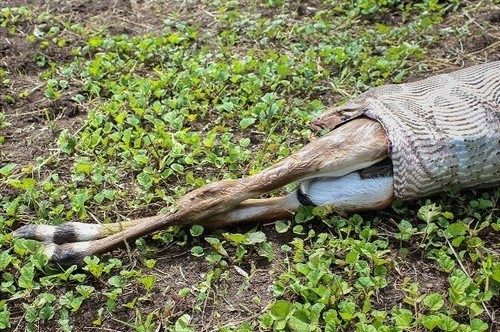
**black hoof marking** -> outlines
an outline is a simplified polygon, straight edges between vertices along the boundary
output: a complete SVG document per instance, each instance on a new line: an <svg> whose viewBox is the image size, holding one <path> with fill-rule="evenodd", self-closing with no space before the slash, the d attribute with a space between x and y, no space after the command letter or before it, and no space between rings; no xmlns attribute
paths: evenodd
<svg viewBox="0 0 500 332"><path fill-rule="evenodd" d="M53 237L53 243L57 244L61 244L74 242L78 242L78 235L75 228L72 224L73 223L65 223L58 225L55 229L55 231Z"/></svg>
<svg viewBox="0 0 500 332"><path fill-rule="evenodd" d="M67 266L76 265L80 266L83 265L83 258L86 256L81 253L77 252L67 249L62 246L57 246L54 251L50 259L51 262L63 266Z"/></svg>

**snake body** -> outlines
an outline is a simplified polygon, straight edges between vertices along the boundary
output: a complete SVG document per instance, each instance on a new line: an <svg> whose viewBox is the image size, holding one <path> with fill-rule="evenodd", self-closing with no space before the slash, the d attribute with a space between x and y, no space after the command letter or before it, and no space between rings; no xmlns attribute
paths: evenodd
<svg viewBox="0 0 500 332"><path fill-rule="evenodd" d="M395 197L403 199L413 199L439 192L448 187L457 185L463 188L488 187L497 186L500 182L500 61L470 67L450 73L435 76L412 83L387 85L371 89L344 105L328 111L313 122L320 127L334 126L363 114L380 122L385 129L389 142L389 155L393 162L394 192Z"/></svg>

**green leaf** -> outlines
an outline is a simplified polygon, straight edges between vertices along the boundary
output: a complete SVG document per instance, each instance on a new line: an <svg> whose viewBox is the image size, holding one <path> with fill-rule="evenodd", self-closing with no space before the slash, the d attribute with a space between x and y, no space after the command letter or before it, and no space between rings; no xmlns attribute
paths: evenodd
<svg viewBox="0 0 500 332"><path fill-rule="evenodd" d="M473 316L478 316L484 312L484 310L482 306L478 303L477 302L473 302L469 304L469 308L471 311Z"/></svg>
<svg viewBox="0 0 500 332"><path fill-rule="evenodd" d="M185 38L179 33L173 33L167 37L167 39L170 43L175 44L177 44L181 42Z"/></svg>
<svg viewBox="0 0 500 332"><path fill-rule="evenodd" d="M421 324L429 330L433 330L441 321L441 320L440 316L432 314L433 315L427 315L421 318Z"/></svg>
<svg viewBox="0 0 500 332"><path fill-rule="evenodd" d="M338 304L339 312L340 316L347 322L351 320L355 317L356 309L356 304L350 301L345 300L347 301L343 301Z"/></svg>
<svg viewBox="0 0 500 332"><path fill-rule="evenodd" d="M0 330L9 328L10 326L10 313L6 304L5 301L0 301Z"/></svg>
<svg viewBox="0 0 500 332"><path fill-rule="evenodd" d="M342 321L339 319L338 314L336 310L330 309L323 314L325 323L326 323L325 330L329 332L338 331L338 327L342 324Z"/></svg>
<svg viewBox="0 0 500 332"><path fill-rule="evenodd" d="M270 329L272 325L274 320L272 316L268 313L265 313L259 317L259 323L266 329Z"/></svg>
<svg viewBox="0 0 500 332"><path fill-rule="evenodd" d="M187 314L184 314L177 320L174 327L175 327L174 331L177 332L190 332L194 331L193 329L189 327L189 326L191 322L191 316Z"/></svg>
<svg viewBox="0 0 500 332"><path fill-rule="evenodd" d="M252 117L245 117L239 123L242 128L246 128L255 123L256 119Z"/></svg>
<svg viewBox="0 0 500 332"><path fill-rule="evenodd" d="M255 232L253 232L249 233L247 237L246 236L245 244L251 245L265 242L267 240L266 236L263 232L259 231Z"/></svg>
<svg viewBox="0 0 500 332"><path fill-rule="evenodd" d="M299 235L303 234L304 228L302 225L295 225L292 229L293 233Z"/></svg>
<svg viewBox="0 0 500 332"><path fill-rule="evenodd" d="M73 329L69 322L68 313L68 312L65 308L61 308L60 313L60 317L58 321L59 325L61 326L61 330L65 332L71 332Z"/></svg>
<svg viewBox="0 0 500 332"><path fill-rule="evenodd" d="M37 320L38 316L37 310L35 308L29 307L29 306L23 303L23 305L25 305L25 318L26 322L31 323L35 322Z"/></svg>
<svg viewBox="0 0 500 332"><path fill-rule="evenodd" d="M291 313L293 308L293 304L288 301L284 300L278 300L271 305L270 309L270 313L276 321L277 320L286 320Z"/></svg>
<svg viewBox="0 0 500 332"><path fill-rule="evenodd" d="M455 294L465 294L466 291L469 286L472 282L472 280L460 270L455 270L451 276L449 278L450 287L450 291L454 293Z"/></svg>
<svg viewBox="0 0 500 332"><path fill-rule="evenodd" d="M140 164L145 165L149 163L149 157L146 155L140 154L138 154L133 157L134 161Z"/></svg>
<svg viewBox="0 0 500 332"><path fill-rule="evenodd" d="M477 331L481 332L483 331L487 331L489 328L488 324L482 321L481 319L477 318L473 318L471 321L471 326L473 331Z"/></svg>
<svg viewBox="0 0 500 332"><path fill-rule="evenodd" d="M10 185L14 188L22 190L27 190L34 189L34 188L36 184L36 180L32 178L24 178L20 180L18 179L7 179L5 182Z"/></svg>
<svg viewBox="0 0 500 332"><path fill-rule="evenodd" d="M423 304L433 311L439 310L444 304L444 300L442 294L438 293L431 293L426 296L423 300Z"/></svg>
<svg viewBox="0 0 500 332"><path fill-rule="evenodd" d="M100 46L101 45L103 41L103 37L101 36L96 36L94 37L90 37L88 41L88 45L92 48L96 48Z"/></svg>
<svg viewBox="0 0 500 332"><path fill-rule="evenodd" d="M462 222L455 222L457 223L453 223L447 226L446 231L447 234L451 236L456 236L465 235L468 228L469 227Z"/></svg>
<svg viewBox="0 0 500 332"><path fill-rule="evenodd" d="M137 175L137 180L139 184L143 186L146 190L150 190L148 189L152 187L153 181L150 175L145 172L142 172Z"/></svg>
<svg viewBox="0 0 500 332"><path fill-rule="evenodd" d="M311 330L308 322L303 321L298 318L294 316L292 316L288 321L288 327L289 327L291 331L304 332L309 331Z"/></svg>
<svg viewBox="0 0 500 332"><path fill-rule="evenodd" d="M190 229L190 233L193 237L197 237L203 234L204 229L203 226L199 225L193 225Z"/></svg>
<svg viewBox="0 0 500 332"><path fill-rule="evenodd" d="M493 272L491 276L492 279L500 283L500 263L494 263L493 268Z"/></svg>
<svg viewBox="0 0 500 332"><path fill-rule="evenodd" d="M90 296L95 290L96 289L92 286L88 285L77 285L76 287L76 291L85 299L90 297Z"/></svg>
<svg viewBox="0 0 500 332"><path fill-rule="evenodd" d="M284 221L278 220L275 224L275 228L278 233L284 233L288 231L290 227L291 224L290 221Z"/></svg>
<svg viewBox="0 0 500 332"><path fill-rule="evenodd" d="M429 253L428 257L436 260L442 269L446 272L451 272L454 268L456 264L454 260L444 252L443 251L431 250Z"/></svg>
<svg viewBox="0 0 500 332"><path fill-rule="evenodd" d="M211 131L205 138L203 141L204 146L208 148L212 148L214 145L215 140L217 136L217 132L215 131Z"/></svg>
<svg viewBox="0 0 500 332"><path fill-rule="evenodd" d="M1 253L0 254L0 271L2 271L10 264L12 260L12 256L10 254L10 250L6 250Z"/></svg>
<svg viewBox="0 0 500 332"><path fill-rule="evenodd" d="M82 303L84 299L83 296L74 296L73 291L68 291L60 297L59 302L62 305L69 309L73 312L75 312L80 308Z"/></svg>
<svg viewBox="0 0 500 332"><path fill-rule="evenodd" d="M20 270L20 276L18 282L19 287L23 288L28 289L33 287L33 280L35 273L34 269L34 265L31 263L27 263L27 264L23 266Z"/></svg>
<svg viewBox="0 0 500 332"><path fill-rule="evenodd" d="M314 303L310 310L311 314L310 315L310 320L311 330L315 330L319 323L319 320L322 312L325 308L325 304L321 303Z"/></svg>
<svg viewBox="0 0 500 332"><path fill-rule="evenodd" d="M440 215L441 211L441 207L436 205L435 203L431 204L428 204L424 206L421 207L418 211L417 216L422 220L428 223L432 222L436 217Z"/></svg>
<svg viewBox="0 0 500 332"><path fill-rule="evenodd" d="M84 261L87 265L83 267L83 269L88 271L98 278L102 275L104 268L104 264L100 263L100 259L98 257L94 256L92 257L86 257L85 256Z"/></svg>
<svg viewBox="0 0 500 332"><path fill-rule="evenodd" d="M191 248L191 254L196 257L200 257L203 256L204 252L203 248L200 246L195 246Z"/></svg>
<svg viewBox="0 0 500 332"><path fill-rule="evenodd" d="M216 245L220 244L220 240L218 238L212 237L207 237L203 238L210 244L212 245Z"/></svg>
<svg viewBox="0 0 500 332"><path fill-rule="evenodd" d="M176 163L174 163L170 165L170 168L174 170L176 172L182 174L184 173L184 166L181 166L183 165Z"/></svg>
<svg viewBox="0 0 500 332"><path fill-rule="evenodd" d="M244 234L236 233L223 233L224 238L234 244L241 244L245 243L246 237Z"/></svg>
<svg viewBox="0 0 500 332"><path fill-rule="evenodd" d="M410 310L404 309L400 309L399 308L398 313L395 317L395 322L397 327L402 328L408 328L410 327L413 320L413 314Z"/></svg>
<svg viewBox="0 0 500 332"><path fill-rule="evenodd" d="M453 213L449 212L450 211L446 211L442 213L443 217L447 219L452 220L454 217Z"/></svg>
<svg viewBox="0 0 500 332"><path fill-rule="evenodd" d="M351 249L347 254L345 258L346 262L352 265L356 263L358 261L359 257L359 253L357 250L353 249Z"/></svg>
<svg viewBox="0 0 500 332"><path fill-rule="evenodd" d="M39 316L42 321L50 320L50 319L54 317L55 311L54 307L52 306L44 306L41 310L40 308Z"/></svg>
<svg viewBox="0 0 500 332"><path fill-rule="evenodd" d="M454 320L450 317L444 314L439 314L440 318L440 321L438 325L439 328L444 331L456 331L459 325L459 323Z"/></svg>
<svg viewBox="0 0 500 332"><path fill-rule="evenodd" d="M181 298L183 298L191 292L191 289L187 287L184 288L180 290L179 289L178 296Z"/></svg>
<svg viewBox="0 0 500 332"><path fill-rule="evenodd" d="M251 142L252 141L248 138L247 137L240 139L239 143L241 147L244 147L245 148L249 146Z"/></svg>
<svg viewBox="0 0 500 332"><path fill-rule="evenodd" d="M153 269L155 266L157 262L157 260L155 259L146 259L148 260L144 260L143 263L148 269Z"/></svg>
<svg viewBox="0 0 500 332"><path fill-rule="evenodd" d="M145 288L148 292L152 291L156 283L157 279L157 277L153 275L149 275L139 278L138 280Z"/></svg>
<svg viewBox="0 0 500 332"><path fill-rule="evenodd" d="M125 281L122 277L118 276L113 276L108 279L108 284L115 287L122 287L125 285Z"/></svg>
<svg viewBox="0 0 500 332"><path fill-rule="evenodd" d="M265 257L267 258L269 262L273 260L275 257L274 250L274 246L273 242L263 242L257 249L257 251L260 256Z"/></svg>
<svg viewBox="0 0 500 332"><path fill-rule="evenodd" d="M10 174L15 167L17 165L14 163L10 163L0 168L0 175L2 175L6 177Z"/></svg>

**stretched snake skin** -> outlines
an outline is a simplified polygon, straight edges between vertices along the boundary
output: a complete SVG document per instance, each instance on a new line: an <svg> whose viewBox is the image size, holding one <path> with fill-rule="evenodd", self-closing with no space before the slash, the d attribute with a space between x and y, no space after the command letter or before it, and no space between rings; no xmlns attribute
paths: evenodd
<svg viewBox="0 0 500 332"><path fill-rule="evenodd" d="M363 114L379 121L386 131L390 146L389 154L392 159L394 176L394 193L396 198L409 199L430 195L453 185L457 185L463 188L490 187L500 184L500 61L470 67L447 74L443 74L412 83L383 86L371 89L344 105L333 109L318 117L313 123L316 127L331 128L338 124Z"/></svg>

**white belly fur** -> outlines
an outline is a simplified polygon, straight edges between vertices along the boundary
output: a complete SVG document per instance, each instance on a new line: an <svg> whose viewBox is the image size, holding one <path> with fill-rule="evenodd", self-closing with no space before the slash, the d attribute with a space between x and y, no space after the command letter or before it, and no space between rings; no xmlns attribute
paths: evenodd
<svg viewBox="0 0 500 332"><path fill-rule="evenodd" d="M369 209L375 207L387 204L392 199L393 193L393 177L382 177L362 179L357 172L353 172L341 177L321 177L300 182L300 187L303 194L307 195L310 201L318 206L325 205L331 205L336 210L352 211Z"/></svg>

